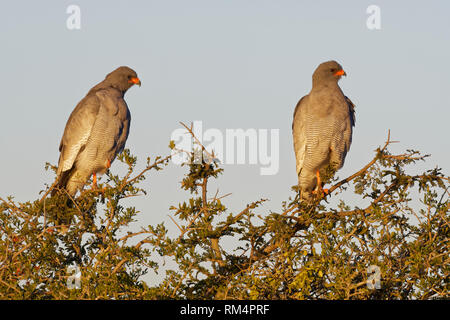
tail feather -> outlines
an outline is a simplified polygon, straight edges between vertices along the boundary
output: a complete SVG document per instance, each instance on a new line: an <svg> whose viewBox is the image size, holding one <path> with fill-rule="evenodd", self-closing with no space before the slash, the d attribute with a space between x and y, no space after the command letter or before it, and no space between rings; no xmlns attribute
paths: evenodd
<svg viewBox="0 0 450 320"><path fill-rule="evenodd" d="M59 190L67 190L69 193L69 195L73 196L76 193L70 194L70 193L67 187L68 184L74 173L74 170L72 169L65 171L60 174L57 179L57 182L53 189L51 193L51 196L53 196L57 194Z"/></svg>
<svg viewBox="0 0 450 320"><path fill-rule="evenodd" d="M312 203L314 199L313 196L314 195L310 192L309 191L300 189L300 199L308 203Z"/></svg>

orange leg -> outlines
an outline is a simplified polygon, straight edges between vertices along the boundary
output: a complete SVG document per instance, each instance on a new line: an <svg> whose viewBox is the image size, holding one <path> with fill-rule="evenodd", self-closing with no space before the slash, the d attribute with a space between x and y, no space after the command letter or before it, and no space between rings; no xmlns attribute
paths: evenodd
<svg viewBox="0 0 450 320"><path fill-rule="evenodd" d="M322 194L328 195L329 193L329 189L323 189L322 182L320 176L319 170L316 171L317 185L317 193ZM316 193L316 191L313 191L313 193Z"/></svg>
<svg viewBox="0 0 450 320"><path fill-rule="evenodd" d="M320 190L322 188L322 184L320 176L320 173L318 169L316 172L317 181L317 185Z"/></svg>
<svg viewBox="0 0 450 320"><path fill-rule="evenodd" d="M93 178L92 189L96 189L97 187L97 177L95 171L93 174Z"/></svg>
<svg viewBox="0 0 450 320"><path fill-rule="evenodd" d="M109 160L107 160L106 167L108 170L111 166L111 161Z"/></svg>

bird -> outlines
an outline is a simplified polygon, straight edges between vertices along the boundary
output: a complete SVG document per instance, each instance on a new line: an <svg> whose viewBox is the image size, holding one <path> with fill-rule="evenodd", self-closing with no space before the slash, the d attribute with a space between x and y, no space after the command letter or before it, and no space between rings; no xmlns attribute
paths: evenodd
<svg viewBox="0 0 450 320"><path fill-rule="evenodd" d="M72 197L83 188L92 174L93 177L93 188L97 187L97 174L103 174L108 170L117 155L124 149L129 134L131 115L123 96L132 85L141 85L141 81L134 70L126 66L121 66L106 75L105 79L90 89L87 94L76 106L68 118L59 147L60 155L56 172L57 176L52 196L59 190L64 190Z"/></svg>
<svg viewBox="0 0 450 320"><path fill-rule="evenodd" d="M345 96L338 84L341 77L347 75L338 62L331 60L320 64L313 73L311 91L300 99L296 106L293 117L292 129L294 150L296 159L296 170L298 178L298 187L301 199L310 202L314 199L321 198L328 194L328 189L323 189L324 182L330 179L336 171L343 166L352 141L353 128L355 124L355 106L349 98Z"/></svg>

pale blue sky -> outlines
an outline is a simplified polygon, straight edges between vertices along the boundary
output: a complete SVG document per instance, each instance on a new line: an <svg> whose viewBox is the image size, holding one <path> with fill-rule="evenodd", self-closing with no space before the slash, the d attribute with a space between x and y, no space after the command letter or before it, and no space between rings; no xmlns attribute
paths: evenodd
<svg viewBox="0 0 450 320"><path fill-rule="evenodd" d="M166 155L171 132L179 127L178 121L202 120L204 128L280 129L280 170L276 176L260 176L258 165L227 165L218 185L222 194L234 192L225 202L232 211L240 211L248 203L262 197L271 199L260 212L279 209L281 202L291 195L290 187L296 183L295 165L291 133L292 114L298 100L311 89L311 74L319 63L333 58L342 64L348 75L339 82L344 92L356 105L357 118L352 147L339 176L345 177L365 165L373 155L372 151L385 140L389 127L394 139L401 142L394 147L396 151L414 148L433 155L425 167L442 166L448 175L450 100L450 1L263 1L213 0L167 1L17 1L2 4L0 13L2 113L0 131L1 162L0 171L0 196L14 195L20 201L36 199L45 182L51 183L52 176L43 170L45 162L57 163L59 142L68 116L80 99L109 72L123 64L136 69L143 86L130 89L126 96L132 115L131 130L127 146L141 161L138 167L143 168L146 156ZM166 170L154 173L144 182L150 194L132 201L144 213L139 219L143 226L164 221L172 228L168 208L187 198L189 194L177 190L186 169L170 165ZM381 7L381 30L366 29L366 8L372 3ZM81 30L68 30L66 9L71 3L81 7ZM217 184L211 184L211 194L215 192ZM115 162L111 170L119 170Z"/></svg>

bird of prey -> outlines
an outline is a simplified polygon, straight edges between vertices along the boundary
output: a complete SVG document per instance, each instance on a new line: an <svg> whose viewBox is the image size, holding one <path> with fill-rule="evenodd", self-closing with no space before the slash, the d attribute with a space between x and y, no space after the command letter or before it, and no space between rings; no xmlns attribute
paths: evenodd
<svg viewBox="0 0 450 320"><path fill-rule="evenodd" d="M330 178L334 172L342 167L347 153L351 144L353 127L355 123L355 117L354 106L350 99L344 95L338 84L341 77L346 74L340 64L335 61L328 61L319 65L312 75L312 88L308 95L302 97L295 108L292 127L298 182L301 198L307 201L311 201L314 195L319 198L328 193L328 189L323 189L324 181Z"/></svg>
<svg viewBox="0 0 450 320"><path fill-rule="evenodd" d="M74 196L86 183L90 176L93 175L93 183L95 188L97 180L97 173L102 174L108 169L118 153L123 150L129 133L130 123L130 113L123 96L129 88L137 83L140 87L141 83L135 71L128 67L122 66L107 75L103 81L93 87L74 109L66 124L59 148L60 154L57 172L57 179L53 195L59 189L65 189L70 196Z"/></svg>

